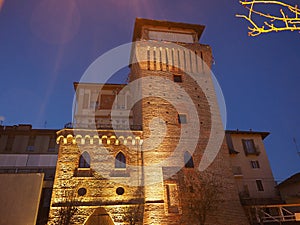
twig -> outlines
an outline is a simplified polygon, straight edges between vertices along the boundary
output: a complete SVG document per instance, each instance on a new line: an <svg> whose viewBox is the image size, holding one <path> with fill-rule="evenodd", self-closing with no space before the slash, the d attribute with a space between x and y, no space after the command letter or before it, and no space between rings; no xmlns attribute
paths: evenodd
<svg viewBox="0 0 300 225"><path fill-rule="evenodd" d="M244 15L236 15L237 17L246 19L253 27L248 27L249 31L249 36L257 36L263 33L267 33L275 31L275 32L282 31L293 31L297 30L300 31L300 20L299 16L300 14L300 10L297 5L293 6L279 1L272 1L255 0L251 1L240 1L240 4L246 8L249 12L248 16ZM280 11L279 11L282 17L259 11L254 9L255 4L260 4L277 5L282 7L289 11L294 17L289 17L281 7ZM263 22L263 25L259 26L253 19L253 15L257 15L264 18L268 20Z"/></svg>

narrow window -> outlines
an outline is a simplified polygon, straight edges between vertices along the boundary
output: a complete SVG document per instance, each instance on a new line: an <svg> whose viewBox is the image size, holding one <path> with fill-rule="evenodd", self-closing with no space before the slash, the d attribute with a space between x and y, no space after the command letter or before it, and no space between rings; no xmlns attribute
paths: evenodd
<svg viewBox="0 0 300 225"><path fill-rule="evenodd" d="M204 72L204 62L203 59L204 61L203 55L202 51L201 53L200 51L201 60L202 72Z"/></svg>
<svg viewBox="0 0 300 225"><path fill-rule="evenodd" d="M150 70L150 48L148 45L147 52L147 69Z"/></svg>
<svg viewBox="0 0 300 225"><path fill-rule="evenodd" d="M186 151L184 154L184 158L185 168L194 168L193 158L192 157L189 152Z"/></svg>
<svg viewBox="0 0 300 225"><path fill-rule="evenodd" d="M49 141L48 150L48 152L55 152L56 150L56 141L55 137L51 137Z"/></svg>
<svg viewBox="0 0 300 225"><path fill-rule="evenodd" d="M90 156L88 152L83 152L80 157L79 162L79 168L90 168Z"/></svg>
<svg viewBox="0 0 300 225"><path fill-rule="evenodd" d="M7 139L5 150L6 151L12 151L13 143L14 143L14 139L15 137L11 135L9 135Z"/></svg>
<svg viewBox="0 0 300 225"><path fill-rule="evenodd" d="M182 76L180 75L173 75L173 78L174 82L182 83Z"/></svg>
<svg viewBox="0 0 300 225"><path fill-rule="evenodd" d="M116 155L115 162L115 168L126 168L126 159L125 155L121 152L120 152Z"/></svg>
<svg viewBox="0 0 300 225"><path fill-rule="evenodd" d="M174 51L175 51L173 47L171 53L171 58L172 70L174 70L174 61L175 63L174 58Z"/></svg>
<svg viewBox="0 0 300 225"><path fill-rule="evenodd" d="M178 207L179 209L178 194L178 189L176 184L167 184L166 187L167 198L168 208L168 212L171 213L177 213L179 212Z"/></svg>
<svg viewBox="0 0 300 225"><path fill-rule="evenodd" d="M180 61L180 53L178 49L177 53L178 61L177 69L181 69L180 66L181 62Z"/></svg>
<svg viewBox="0 0 300 225"><path fill-rule="evenodd" d="M184 63L183 68L184 66L184 71L188 70L187 69L187 65L186 67L187 64L186 59L186 53L187 52L183 51L184 62L182 63Z"/></svg>
<svg viewBox="0 0 300 225"><path fill-rule="evenodd" d="M158 69L156 67L156 47L154 47L153 56L154 66L154 70Z"/></svg>
<svg viewBox="0 0 300 225"><path fill-rule="evenodd" d="M187 120L186 115L182 114L178 114L178 123L181 124L186 124L187 122Z"/></svg>
<svg viewBox="0 0 300 225"><path fill-rule="evenodd" d="M189 55L190 67L190 71L193 72L193 64L192 57L192 53L193 52L189 51Z"/></svg>
<svg viewBox="0 0 300 225"><path fill-rule="evenodd" d="M198 64L198 56L196 50L195 53L195 57L196 69L196 73L200 72L199 71Z"/></svg>
<svg viewBox="0 0 300 225"><path fill-rule="evenodd" d="M256 148L254 143L253 139L244 139L242 140L244 149L246 155L255 155L259 154L259 153Z"/></svg>
<svg viewBox="0 0 300 225"><path fill-rule="evenodd" d="M162 48L159 48L159 60L160 70L162 71L163 70L162 57Z"/></svg>
<svg viewBox="0 0 300 225"><path fill-rule="evenodd" d="M83 109L88 109L89 103L89 94L85 93L83 97Z"/></svg>
<svg viewBox="0 0 300 225"><path fill-rule="evenodd" d="M259 162L256 160L255 161L251 161L251 167L254 168L260 168Z"/></svg>
<svg viewBox="0 0 300 225"><path fill-rule="evenodd" d="M165 49L166 59L166 70L169 71L169 65L168 52L168 48Z"/></svg>
<svg viewBox="0 0 300 225"><path fill-rule="evenodd" d="M35 136L30 136L28 140L27 151L34 151L35 143Z"/></svg>
<svg viewBox="0 0 300 225"><path fill-rule="evenodd" d="M258 191L264 191L264 188L261 180L256 180L256 183Z"/></svg>

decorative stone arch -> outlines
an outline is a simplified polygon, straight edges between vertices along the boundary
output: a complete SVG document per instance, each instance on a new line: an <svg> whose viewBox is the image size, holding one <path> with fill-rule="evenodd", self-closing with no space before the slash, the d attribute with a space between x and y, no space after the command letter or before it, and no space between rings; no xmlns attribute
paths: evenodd
<svg viewBox="0 0 300 225"><path fill-rule="evenodd" d="M110 135L109 141L110 139L110 144L115 144L117 139L116 136L112 135L111 137Z"/></svg>
<svg viewBox="0 0 300 225"><path fill-rule="evenodd" d="M132 144L133 141L133 137L132 136L128 136L127 139L127 144Z"/></svg>
<svg viewBox="0 0 300 225"><path fill-rule="evenodd" d="M103 207L96 208L92 215L90 215L84 224L85 225L103 225L101 224L110 225L114 225L114 223L111 217L110 216Z"/></svg>
<svg viewBox="0 0 300 225"><path fill-rule="evenodd" d="M119 136L118 138L119 144L123 145L124 144L124 140L125 140L124 136Z"/></svg>
<svg viewBox="0 0 300 225"><path fill-rule="evenodd" d="M72 134L68 134L66 138L65 137L64 142L65 144L70 143L68 144L73 143L74 143L74 138Z"/></svg>
<svg viewBox="0 0 300 225"><path fill-rule="evenodd" d="M78 144L84 144L82 143L83 141L82 135L79 135L79 134L75 136L75 142Z"/></svg>
<svg viewBox="0 0 300 225"><path fill-rule="evenodd" d="M61 136L57 137L56 142L57 144L61 144L59 143L64 140L64 136L63 135L59 135Z"/></svg>
<svg viewBox="0 0 300 225"><path fill-rule="evenodd" d="M107 136L105 135L104 134L101 138L101 143L105 145L105 144L109 144L109 140Z"/></svg>
<svg viewBox="0 0 300 225"><path fill-rule="evenodd" d="M96 144L100 144L100 139L98 135L94 135L93 138L93 143Z"/></svg>
<svg viewBox="0 0 300 225"><path fill-rule="evenodd" d="M90 135L85 135L84 140L85 138L85 144L93 144L92 137L91 139Z"/></svg>

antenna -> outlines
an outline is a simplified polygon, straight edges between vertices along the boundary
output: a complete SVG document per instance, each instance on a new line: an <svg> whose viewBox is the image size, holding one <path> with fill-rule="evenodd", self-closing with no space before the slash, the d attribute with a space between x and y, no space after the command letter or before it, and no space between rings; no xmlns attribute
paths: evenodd
<svg viewBox="0 0 300 225"><path fill-rule="evenodd" d="M298 145L295 137L294 136L293 141L295 144L296 149L299 156L300 156L300 153Z"/></svg>

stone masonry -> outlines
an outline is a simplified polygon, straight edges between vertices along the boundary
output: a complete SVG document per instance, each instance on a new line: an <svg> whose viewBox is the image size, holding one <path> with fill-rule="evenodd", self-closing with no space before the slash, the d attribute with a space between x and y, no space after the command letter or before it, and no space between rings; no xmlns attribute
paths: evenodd
<svg viewBox="0 0 300 225"><path fill-rule="evenodd" d="M62 216L73 208L72 224L142 224L183 225L200 224L191 209L189 199L190 193L186 191L185 181L200 168L200 172L213 174L222 184L222 201L207 213L206 225L245 225L249 224L241 206L229 163L228 148L224 139L224 130L210 70L212 63L212 52L211 48L198 42L205 26L172 22L141 19L136 19L131 56L129 83L133 103L131 109L133 117L131 123L142 128L138 130L90 129L65 129L58 132L59 151L50 212L49 225L57 224ZM87 167L80 167L80 158L84 152L88 153L90 159ZM118 168L116 160L120 152L126 159L126 167ZM186 155L191 155L192 166L187 166Z"/></svg>

